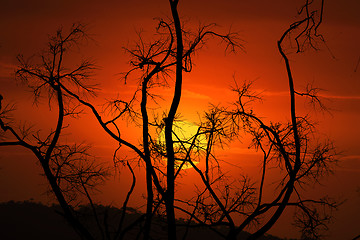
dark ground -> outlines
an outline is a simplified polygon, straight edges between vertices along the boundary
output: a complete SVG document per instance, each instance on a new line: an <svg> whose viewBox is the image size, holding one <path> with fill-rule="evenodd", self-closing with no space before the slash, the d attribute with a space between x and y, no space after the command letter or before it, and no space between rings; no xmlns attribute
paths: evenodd
<svg viewBox="0 0 360 240"><path fill-rule="evenodd" d="M21 202L15 202L12 201L4 203L0 203L0 239L5 240L18 240L22 239L47 240L76 240L80 239L72 229L58 212L59 208L58 206L46 206L42 204L29 201ZM214 240L223 239L212 231L204 228L198 229L190 231L186 239L189 240L197 240L201 239L208 240ZM111 207L97 206L99 212L107 211L108 219L115 219L115 221L119 219L119 209ZM160 218L154 220L154 224L153 231L158 235L158 239L166 239L164 230L165 228ZM134 210L125 218L125 223L130 223L142 214ZM126 240L136 238L136 227L133 231L128 233L125 238ZM90 212L87 207L83 207L78 210L86 217ZM88 229L95 229L94 223L89 222L85 217L83 217L84 222L88 225ZM260 239L263 240L282 240L279 238L268 235ZM115 229L115 225L109 221L109 229ZM243 239L249 234L243 233L238 239ZM183 232L180 227L180 236Z"/></svg>

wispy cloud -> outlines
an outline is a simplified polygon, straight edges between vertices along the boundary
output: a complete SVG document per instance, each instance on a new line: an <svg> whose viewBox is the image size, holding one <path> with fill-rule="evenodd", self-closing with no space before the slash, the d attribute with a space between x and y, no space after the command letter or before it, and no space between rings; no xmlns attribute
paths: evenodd
<svg viewBox="0 0 360 240"><path fill-rule="evenodd" d="M254 150L255 149L247 148L235 147L231 147L231 148L226 150L226 152L233 154L237 154L250 155L261 155L261 153Z"/></svg>
<svg viewBox="0 0 360 240"><path fill-rule="evenodd" d="M190 98L199 99L207 100L212 99L209 96L202 94L191 91L185 89L184 91L183 89L183 94L185 95L182 95L186 98Z"/></svg>
<svg viewBox="0 0 360 240"><path fill-rule="evenodd" d="M318 96L321 98L330 99L349 100L360 100L360 95L344 95L326 94L319 94ZM270 91L258 89L256 89L256 92L261 93L262 96L274 96L285 97L289 96L289 92L285 91Z"/></svg>
<svg viewBox="0 0 360 240"><path fill-rule="evenodd" d="M280 97L289 96L289 93L286 91L268 91L261 89L255 89L255 92L260 93L261 96L278 96Z"/></svg>
<svg viewBox="0 0 360 240"><path fill-rule="evenodd" d="M360 168L337 168L336 171L339 172L349 172L356 173L360 173Z"/></svg>
<svg viewBox="0 0 360 240"><path fill-rule="evenodd" d="M359 160L360 162L360 155L347 155L349 156L345 156L341 157L341 160Z"/></svg>
<svg viewBox="0 0 360 240"><path fill-rule="evenodd" d="M335 95L320 95L320 97L321 97L329 99L334 99L349 100L360 100L360 96L354 95L350 96L352 95L347 96Z"/></svg>
<svg viewBox="0 0 360 240"><path fill-rule="evenodd" d="M15 65L3 62L0 61L0 77L7 77L11 76L14 72L14 70L16 67Z"/></svg>

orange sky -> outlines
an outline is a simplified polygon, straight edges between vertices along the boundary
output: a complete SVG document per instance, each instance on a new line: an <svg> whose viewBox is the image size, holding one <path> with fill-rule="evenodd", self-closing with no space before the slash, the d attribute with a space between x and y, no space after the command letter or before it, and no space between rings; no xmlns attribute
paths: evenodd
<svg viewBox="0 0 360 240"><path fill-rule="evenodd" d="M98 99L93 101L97 104L101 104L104 98L115 97L117 93L128 94L124 90L117 74L128 69L128 59L122 48L136 40L136 30L144 29L145 34L151 34L157 23L153 18L169 16L168 2L164 0L105 1L65 0L46 1L42 0L2 0L0 12L0 92L6 101L17 102L18 116L22 122L26 121L37 126L52 127L48 118L45 123L43 117L36 113L43 113L43 109L34 110L30 102L31 96L13 81L13 73L17 54L32 55L45 47L48 35L53 33L59 26L69 27L74 22L83 22L89 24L89 32L94 40L83 46L77 54L93 58L101 68L94 79L103 87ZM231 0L224 1L206 0L181 0L179 14L187 20L187 24L196 26L200 23L217 23L219 31L226 32L230 27L239 33L244 42L245 51L225 56L223 49L213 40L193 59L196 64L192 73L184 75L184 88L180 111L185 119L195 121L198 114L211 102L216 104L231 101L231 94L229 90L234 74L238 81L249 80L256 80L254 89L263 93L264 103L256 106L259 114L272 121L288 119L287 81L284 67L276 47L276 42L282 33L295 18L296 8L302 1L261 1ZM343 234L348 234L348 238L356 235L357 228L353 222L359 223L360 210L359 206L360 198L360 146L359 142L360 130L360 68L357 64L360 59L360 19L358 14L360 2L356 0L339 1L329 0L326 4L323 24L321 30L326 39L329 50L324 46L317 52L312 51L299 56L291 55L296 85L300 88L305 87L307 82L313 82L315 86L326 90L322 94L328 107L332 109L332 115L311 111L316 120L320 121L319 130L334 140L336 145L343 155L335 175L325 181L328 187L318 188L317 192L328 193L334 196L349 199L336 215L338 219L333 226L332 239L336 239ZM0 149L0 201L33 199L38 200L47 199L42 194L45 185L38 176L39 169L26 152L18 151L13 147ZM95 152L104 159L109 158L115 145L96 125L92 119L75 121L72 129L73 135L69 141L86 141L96 146ZM246 146L233 146L229 151L220 153L227 159L240 157L253 159L255 155L247 150ZM120 177L121 183L105 186L102 197L110 203L114 200L113 192L127 186L126 175ZM241 166L252 175L258 171L257 161L242 161ZM294 236L278 224L271 232L280 236ZM89 135L83 125L91 127L94 131ZM298 106L301 111L306 112L302 102ZM136 134L130 137L136 142ZM283 223L288 221L282 218Z"/></svg>

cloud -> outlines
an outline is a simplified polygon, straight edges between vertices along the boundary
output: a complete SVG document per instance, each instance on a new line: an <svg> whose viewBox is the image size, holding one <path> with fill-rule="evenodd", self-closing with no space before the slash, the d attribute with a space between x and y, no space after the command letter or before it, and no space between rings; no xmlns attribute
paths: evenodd
<svg viewBox="0 0 360 240"><path fill-rule="evenodd" d="M341 160L356 160L360 161L360 155L350 155L342 157L341 156Z"/></svg>
<svg viewBox="0 0 360 240"><path fill-rule="evenodd" d="M249 148L234 147L230 147L232 148L226 150L226 152L233 154L248 155L263 155L259 152L254 150L255 149Z"/></svg>
<svg viewBox="0 0 360 240"><path fill-rule="evenodd" d="M285 97L289 96L289 92L285 91L268 91L261 89L263 90L259 89L257 89L254 91L260 93L260 96L276 96Z"/></svg>
<svg viewBox="0 0 360 240"><path fill-rule="evenodd" d="M317 95L321 98L330 99L349 100L360 100L360 95L348 95L322 94ZM256 89L256 92L262 93L259 95L266 96L274 96L285 97L289 96L289 92L287 91L269 91L262 89Z"/></svg>
<svg viewBox="0 0 360 240"><path fill-rule="evenodd" d="M360 173L360 169L352 168L340 168L336 169L336 172L347 172L356 173Z"/></svg>
<svg viewBox="0 0 360 240"><path fill-rule="evenodd" d="M320 97L331 99L349 100L360 100L360 96L352 95L354 96L349 96L333 95L320 95Z"/></svg>
<svg viewBox="0 0 360 240"><path fill-rule="evenodd" d="M14 72L14 68L15 70L16 66L12 64L10 64L3 62L0 61L0 77L10 77Z"/></svg>
<svg viewBox="0 0 360 240"><path fill-rule="evenodd" d="M197 99L210 100L211 98L209 96L201 94L191 91L187 90L183 90L183 96L186 98L192 98Z"/></svg>

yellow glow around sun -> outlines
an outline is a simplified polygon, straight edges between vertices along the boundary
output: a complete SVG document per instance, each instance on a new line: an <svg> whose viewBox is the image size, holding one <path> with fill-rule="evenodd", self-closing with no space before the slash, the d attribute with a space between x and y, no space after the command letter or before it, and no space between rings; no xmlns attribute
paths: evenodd
<svg viewBox="0 0 360 240"><path fill-rule="evenodd" d="M199 159L200 153L206 148L207 144L206 138L204 134L200 134L199 127L191 122L185 121L178 121L174 123L173 129L173 133L172 138L174 143L173 145L174 147L175 157L180 158L185 158L187 152L191 149L191 159L194 164L199 163ZM176 169L182 165L181 169L186 169L192 167L191 163L187 161L185 163L181 160L175 160ZM159 142L165 147L165 134L163 129L159 135Z"/></svg>

